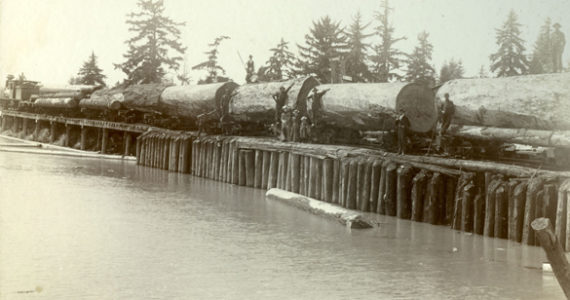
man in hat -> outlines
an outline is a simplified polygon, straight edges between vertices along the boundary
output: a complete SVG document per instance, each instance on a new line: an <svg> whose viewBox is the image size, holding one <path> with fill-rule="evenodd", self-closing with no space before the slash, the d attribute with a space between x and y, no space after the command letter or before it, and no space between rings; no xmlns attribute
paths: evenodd
<svg viewBox="0 0 570 300"><path fill-rule="evenodd" d="M307 117L306 116L302 116L300 120L299 137L299 141L304 142L305 142L309 141L311 133L311 126L309 121Z"/></svg>
<svg viewBox="0 0 570 300"><path fill-rule="evenodd" d="M451 101L449 97L450 97L448 93L444 93L445 100L442 106L441 114L442 118L442 123L441 128L440 135L444 135L449 127L452 119L455 112L455 106L453 102Z"/></svg>
<svg viewBox="0 0 570 300"><path fill-rule="evenodd" d="M254 74L255 70L254 66L254 62L252 58L252 55L249 55L249 60L247 61L246 70L246 81L247 83L251 83L252 81L252 77Z"/></svg>
<svg viewBox="0 0 570 300"><path fill-rule="evenodd" d="M319 91L317 87L314 87L311 95L306 98L312 100L311 109L312 117L312 121L315 126L317 126L319 120L320 112L322 109L323 104L322 103L322 97L331 89L327 89L320 92Z"/></svg>
<svg viewBox="0 0 570 300"><path fill-rule="evenodd" d="M276 104L275 115L275 120L278 124L279 123L281 119L281 114L283 106L286 105L288 98L288 92L292 87L294 84L293 82L287 89L283 86L281 86L278 92L272 95L273 98Z"/></svg>
<svg viewBox="0 0 570 300"><path fill-rule="evenodd" d="M408 138L408 130L410 126L410 122L407 116L406 115L404 108L400 109L400 113L396 121L397 136L398 148L398 153L401 154L406 154L407 150Z"/></svg>
<svg viewBox="0 0 570 300"><path fill-rule="evenodd" d="M563 68L562 65L562 55L564 50L565 44L565 37L563 33L559 30L561 26L559 23L556 23L552 26L556 29L551 35L551 39L553 56L553 72L561 72Z"/></svg>
<svg viewBox="0 0 570 300"><path fill-rule="evenodd" d="M299 131L300 125L299 110L295 109L294 109L292 113L291 119L290 121L291 127L290 125L289 140L292 141L297 142L299 139Z"/></svg>
<svg viewBox="0 0 570 300"><path fill-rule="evenodd" d="M282 108L281 119L280 126L281 124L281 131L280 140L283 141L287 141L290 135L290 127L289 129L291 118L291 109L286 105L285 104Z"/></svg>

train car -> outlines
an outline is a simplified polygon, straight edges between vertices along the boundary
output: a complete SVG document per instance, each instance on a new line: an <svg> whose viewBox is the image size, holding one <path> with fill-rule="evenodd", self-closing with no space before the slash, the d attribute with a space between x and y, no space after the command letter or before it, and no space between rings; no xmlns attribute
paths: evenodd
<svg viewBox="0 0 570 300"><path fill-rule="evenodd" d="M12 79L6 81L4 90L0 96L0 105L3 109L22 110L30 110L32 106L32 95L35 95L39 93L39 82L35 81L23 80L18 80Z"/></svg>

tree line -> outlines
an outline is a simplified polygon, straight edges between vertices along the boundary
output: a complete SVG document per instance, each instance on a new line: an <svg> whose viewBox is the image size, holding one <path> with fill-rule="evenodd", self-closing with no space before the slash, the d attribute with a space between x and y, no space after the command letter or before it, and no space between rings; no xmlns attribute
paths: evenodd
<svg viewBox="0 0 570 300"><path fill-rule="evenodd" d="M388 0L381 0L373 20L366 23L359 12L347 27L325 15L313 22L302 44L297 44L298 56L291 51L290 44L282 38L271 50L271 57L257 70L258 81L273 81L308 75L316 76L323 83L337 82L341 80L356 82L385 82L396 81L419 82L433 86L450 80L464 77L464 69L461 59L452 58L444 62L438 73L432 61L434 47L426 30L418 33L416 47L408 54L397 47L399 42L408 38L396 34L391 18L393 11ZM167 69L177 73L176 78L183 84L189 84L190 80L185 67L180 72L180 67L186 48L179 41L183 23L174 21L164 15L164 0L137 0L138 11L128 14L126 22L134 36L127 40L128 50L123 56L125 61L113 65L127 75L123 84L140 84L164 82ZM515 12L511 10L501 28L496 29L497 52L490 55L489 71L498 77L557 72L562 71L556 57L561 56L559 26L553 31L550 18L546 19L530 55L526 53L525 42L521 37L521 25ZM208 47L205 61L192 67L193 70L205 70L206 76L198 81L199 84L231 80L225 74L225 70L218 62L219 46L229 36L218 36ZM97 65L97 58L93 52L76 76L71 78L70 83L83 84L104 84L105 76ZM479 77L488 77L485 66L481 66ZM370 37L377 37L378 43L369 42Z"/></svg>

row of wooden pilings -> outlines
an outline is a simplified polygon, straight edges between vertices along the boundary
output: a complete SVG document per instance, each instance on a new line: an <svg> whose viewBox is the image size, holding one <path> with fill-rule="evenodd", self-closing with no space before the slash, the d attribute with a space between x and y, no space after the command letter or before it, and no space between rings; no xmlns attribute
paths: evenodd
<svg viewBox="0 0 570 300"><path fill-rule="evenodd" d="M536 245L536 240L529 224L537 217L548 217L555 226L555 232L564 247L570 251L570 180L551 177L520 178L491 172L468 172L426 165L422 166L377 156L345 156L341 157L314 155L301 150L278 150L261 145L254 147L249 143L241 143L245 138L212 136L198 138L188 133L172 136L157 132L141 135L137 141L137 164L178 172L186 173L223 182L262 189L278 188L351 209L393 216L436 225L446 225L455 229L487 236L508 239L530 245Z"/></svg>

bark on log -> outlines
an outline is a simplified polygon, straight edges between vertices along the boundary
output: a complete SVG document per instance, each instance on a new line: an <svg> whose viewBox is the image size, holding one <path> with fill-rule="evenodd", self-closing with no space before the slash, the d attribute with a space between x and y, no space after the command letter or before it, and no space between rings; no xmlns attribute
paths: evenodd
<svg viewBox="0 0 570 300"><path fill-rule="evenodd" d="M444 100L444 94L449 92L451 100L456 104L456 111L453 122L458 124L510 128L549 129L570 129L570 121L567 116L570 115L570 102L564 100L570 98L570 74L565 73L533 75L481 79L460 79L448 81L438 89L436 97L440 102Z"/></svg>
<svg viewBox="0 0 570 300"><path fill-rule="evenodd" d="M88 109L101 110L109 109L112 110L118 110L122 108L122 103L124 100L123 89L102 89L95 92L88 98L82 99L79 103L79 107Z"/></svg>
<svg viewBox="0 0 570 300"><path fill-rule="evenodd" d="M160 96L163 91L167 86L163 84L143 84L139 85L132 85L126 88L123 92L124 99L123 106L127 109L132 109L141 111L146 112L156 112L160 111Z"/></svg>

